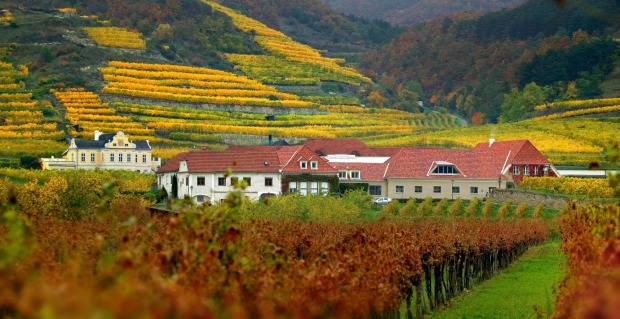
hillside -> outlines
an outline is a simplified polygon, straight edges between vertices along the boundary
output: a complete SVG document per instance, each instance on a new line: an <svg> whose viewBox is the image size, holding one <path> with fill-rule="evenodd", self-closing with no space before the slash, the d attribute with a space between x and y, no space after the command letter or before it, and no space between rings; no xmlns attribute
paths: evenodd
<svg viewBox="0 0 620 319"><path fill-rule="evenodd" d="M248 16L258 20L275 29L283 32L300 42L307 44L318 49L327 50L333 55L345 57L350 60L355 60L359 52L365 52L380 45L389 43L394 37L402 32L403 28L395 27L384 21L376 19L341 15L320 0L223 0L222 4L234 9L238 10Z"/></svg>
<svg viewBox="0 0 620 319"><path fill-rule="evenodd" d="M418 83L428 104L447 107L450 112L454 112L470 118L476 114L482 114L490 122L498 121L503 112L504 95L516 90L521 93L527 83L536 82L544 94L542 100L531 103L531 107L542 102L550 102L560 99L591 98L604 94L611 97L618 96L617 85L607 85L603 82L613 82L618 73L613 71L618 65L618 42L612 40L619 35L619 6L617 2L603 1L594 3L578 0L559 5L545 0L531 0L518 7L486 14L473 19L466 15L456 15L412 27L390 44L365 56L362 65L376 82L384 84L389 89L384 93L396 101L400 86L410 83ZM512 121L518 119L509 117L503 119Z"/></svg>
<svg viewBox="0 0 620 319"><path fill-rule="evenodd" d="M618 132L618 120L594 119L586 126L575 120L558 120L575 116L616 116L616 100L587 101L571 106L535 106L537 119L520 124L486 128L479 132L474 128L459 128L462 124L450 115L419 106L416 101L425 93L420 82L409 81L400 85L387 74L375 78L374 83L344 59L330 57L324 52L296 41L289 36L235 10L212 1L196 3L206 26L220 25L221 40L214 43L187 43L183 35L170 31L183 26L173 18L154 27L132 28L139 15L121 19L122 15L107 16L112 7L84 7L80 9L66 6L30 7L11 5L0 26L0 159L10 163L23 156L58 156L66 147L65 141L71 137L91 139L95 128L107 132L123 131L138 140L149 140L156 155L167 159L182 151L204 145L209 148L220 149L232 144L267 144L270 138L296 143L312 137L341 138L358 138L374 145L437 145L455 147L469 147L471 143L485 141L499 129L503 134L498 139L527 138L558 163L585 165L591 158L600 158L608 139L586 139L592 127L600 127L602 132ZM609 40L587 35L584 52L608 47ZM527 95L517 91L513 99L517 105L537 89L527 84ZM195 52L184 55L190 48L212 46L214 54ZM209 34L196 31L190 39L201 39ZM399 93L396 100L389 101L390 90ZM84 14L80 10L92 13L105 9L101 15ZM559 44L571 38L556 37ZM412 112L388 108L394 105ZM552 141L563 141L559 145L549 146ZM468 137L466 142L453 136Z"/></svg>
<svg viewBox="0 0 620 319"><path fill-rule="evenodd" d="M21 156L58 156L66 147L63 141L71 137L91 139L95 128L107 132L123 131L135 139L149 140L155 149L155 155L170 158L180 151L204 145L218 150L232 144L267 144L268 136L295 143L311 137L363 137L407 134L459 126L458 121L446 115L431 113L410 113L382 108L382 99L368 99L372 82L343 59L331 57L237 11L211 1L194 2L207 28L218 25L221 39L211 44L213 54L194 49L206 46L202 37L218 37L204 32L201 24L189 40L175 31L183 25L171 11L156 27L140 24L140 14L125 16L112 2L98 7L83 6L69 7L72 1L41 6L11 5L0 28L0 53L0 159L11 161ZM129 5L133 9L140 8L140 1Z"/></svg>
<svg viewBox="0 0 620 319"><path fill-rule="evenodd" d="M440 1L434 0L397 0L383 1L361 0L322 0L326 3L330 5L337 11L345 14L374 19L381 19L396 25L412 25L444 16L449 14L466 12L473 13L499 10L503 8L509 7L523 2L523 0L464 0L450 1L444 0Z"/></svg>

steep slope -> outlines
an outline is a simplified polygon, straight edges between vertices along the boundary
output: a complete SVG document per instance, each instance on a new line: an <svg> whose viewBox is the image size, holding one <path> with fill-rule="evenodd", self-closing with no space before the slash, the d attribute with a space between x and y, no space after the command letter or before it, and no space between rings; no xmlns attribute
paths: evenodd
<svg viewBox="0 0 620 319"><path fill-rule="evenodd" d="M477 12L493 11L512 6L523 2L523 0L392 0L384 1L362 0L322 0L326 3L330 5L337 11L346 14L374 19L381 19L396 25L412 25L450 14L457 13L468 12L472 13Z"/></svg>
<svg viewBox="0 0 620 319"><path fill-rule="evenodd" d="M266 24L270 27L284 32L296 40L319 49L329 50L334 54L357 52L362 52L378 45L388 43L398 34L402 32L402 28L395 27L381 20L344 16L336 12L320 0L222 0L222 4L239 11Z"/></svg>
<svg viewBox="0 0 620 319"><path fill-rule="evenodd" d="M592 4L586 1L573 1L561 6L546 0L531 0L513 9L486 14L474 19L460 14L413 27L396 39L389 45L366 55L363 60L363 66L373 75L375 81L391 87L395 95L400 85L410 82L420 83L430 102L470 117L481 111L489 121L496 121L500 116L504 95L513 89L522 90L525 84L540 80L541 74L554 75L551 84L541 82L539 86L548 86L544 102L561 98L573 80L582 94L575 97L596 97L596 88L617 62L617 43L611 39L618 34L620 5L611 1L602 1ZM569 72L564 73L544 69L550 65ZM580 61L579 63L567 62L560 65L559 61ZM535 61L547 61L542 64Z"/></svg>

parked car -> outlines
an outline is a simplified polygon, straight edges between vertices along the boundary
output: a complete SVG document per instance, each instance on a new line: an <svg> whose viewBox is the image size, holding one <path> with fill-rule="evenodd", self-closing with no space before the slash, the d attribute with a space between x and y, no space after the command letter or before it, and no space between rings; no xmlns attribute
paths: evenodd
<svg viewBox="0 0 620 319"><path fill-rule="evenodd" d="M385 205L389 203L393 199L391 199L387 197L378 197L373 200L373 204L376 205Z"/></svg>

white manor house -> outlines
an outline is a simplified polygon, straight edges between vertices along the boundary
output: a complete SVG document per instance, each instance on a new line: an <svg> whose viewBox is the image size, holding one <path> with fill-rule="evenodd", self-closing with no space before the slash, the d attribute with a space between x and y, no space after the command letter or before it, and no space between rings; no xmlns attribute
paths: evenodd
<svg viewBox="0 0 620 319"><path fill-rule="evenodd" d="M144 141L131 141L128 136L121 132L105 134L95 129L93 140L77 140L72 138L68 149L63 153L61 158L42 158L42 169L49 169L63 170L70 169L85 169L89 170L98 169L127 170L136 171L144 173L154 173L161 165L161 159L154 159L152 156L152 149L148 140Z"/></svg>

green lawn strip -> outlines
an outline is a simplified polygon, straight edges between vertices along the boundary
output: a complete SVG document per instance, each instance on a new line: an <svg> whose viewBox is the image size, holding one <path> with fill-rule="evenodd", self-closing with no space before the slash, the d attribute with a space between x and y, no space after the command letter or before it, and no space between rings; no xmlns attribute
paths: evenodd
<svg viewBox="0 0 620 319"><path fill-rule="evenodd" d="M530 248L520 259L491 279L474 286L472 291L464 293L455 299L449 307L432 314L429 318L448 318L452 319L461 318L536 318L535 305L545 318L553 313L555 296L555 291L563 272L564 257L561 252L557 241L551 241L542 245Z"/></svg>

